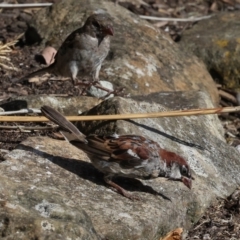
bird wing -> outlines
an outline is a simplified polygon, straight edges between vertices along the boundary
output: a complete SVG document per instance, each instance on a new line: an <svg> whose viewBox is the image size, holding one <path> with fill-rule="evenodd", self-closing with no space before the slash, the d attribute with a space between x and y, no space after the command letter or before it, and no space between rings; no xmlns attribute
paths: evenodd
<svg viewBox="0 0 240 240"><path fill-rule="evenodd" d="M155 160L159 158L159 152L161 148L157 143L144 137L136 135L123 135L119 136L115 134L116 135L109 136L89 135L87 137L83 134L70 122L61 114L59 112L48 106L44 106L40 109L44 115L52 121L59 125L64 131L62 132L66 139L72 144L78 148L81 149L91 156L92 156L96 159L102 160L110 162L116 162L120 164L124 168L130 168L134 167L141 166L149 161Z"/></svg>
<svg viewBox="0 0 240 240"><path fill-rule="evenodd" d="M83 30L84 29L80 28L72 32L64 41L60 47L58 51L58 54L64 55L69 48L71 49L72 48L84 49L86 47L84 46L83 45L81 40L80 40L82 33L83 35Z"/></svg>
<svg viewBox="0 0 240 240"><path fill-rule="evenodd" d="M103 136L91 135L87 137L88 145L83 147L86 152L91 155L99 155L99 158L103 158L107 161L112 162L118 162L122 167L126 168L130 168L134 166L142 165L144 161L151 159L153 155L152 145L147 144L150 142L153 146L155 148L159 146L158 144L141 136L134 135L110 136Z"/></svg>

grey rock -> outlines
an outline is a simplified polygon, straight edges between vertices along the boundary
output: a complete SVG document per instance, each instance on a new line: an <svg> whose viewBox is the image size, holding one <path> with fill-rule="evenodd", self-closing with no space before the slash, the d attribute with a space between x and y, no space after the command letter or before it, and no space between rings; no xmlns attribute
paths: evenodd
<svg viewBox="0 0 240 240"><path fill-rule="evenodd" d="M49 239L83 239L87 240L94 239L100 239L93 227L90 219L82 208L75 209L73 204L66 194L58 189L57 184L55 187L47 180L51 181L51 177L47 178L51 174L48 170L48 163L43 163L49 160L37 156L32 153L26 151L22 158L17 154L22 151L18 151L14 153L5 161L0 164L0 170L1 174L0 179L0 233L1 239L16 239L21 240L38 239L42 240Z"/></svg>
<svg viewBox="0 0 240 240"><path fill-rule="evenodd" d="M182 38L180 42L180 47L184 49L188 52L192 52L198 57L203 60L206 66L218 80L221 84L228 88L232 88L239 89L240 86L239 81L239 77L240 73L239 69L240 61L240 31L239 33L240 16L239 12L227 12L225 13L219 13L209 19L201 21L197 24L191 29L183 32Z"/></svg>
<svg viewBox="0 0 240 240"><path fill-rule="evenodd" d="M22 109L31 108L36 108L40 109L41 106L46 105L52 106L52 107L65 114L66 115L78 115L79 112L82 112L87 110L95 106L101 102L101 100L97 98L91 97L81 96L69 97L71 96L63 97L56 97L44 95L31 95L27 96L23 96L13 97L4 101L1 102L0 107L4 109L4 111L14 111Z"/></svg>
<svg viewBox="0 0 240 240"><path fill-rule="evenodd" d="M158 142L162 147L175 152L184 157L192 168L195 179L191 191L179 182L173 182L160 178L152 180L139 180L119 178L117 182L129 191L136 192L142 199L138 202L133 202L121 196L105 185L101 174L91 165L85 153L64 141L54 140L47 137L38 137L30 138L23 142L14 150L5 156L6 161L0 163L0 198L3 203L8 202L1 209L5 215L12 217L13 227L18 224L17 216L29 216L29 220L37 218L32 225L34 233L36 225L41 237L45 230L38 223L42 221L48 221L48 224L44 224L45 228L53 234L49 239L58 239L55 234L70 235L70 228L75 230L71 234L79 234L74 228L81 225L89 239L97 239L94 230L103 238L110 239L158 239L167 232L180 226L186 229L191 227L215 198L230 195L240 182L240 159L237 150L227 145L224 140L222 127L216 115L196 116L152 119L136 119L127 121L105 122L82 123L83 130L88 133L91 124L92 132L101 133L140 134L148 137ZM159 103L153 102L150 98L145 101L120 98L111 98L97 106L90 111L103 114L154 112L169 110L174 105L173 101L177 101L177 105L183 109L191 107L207 108L212 106L211 100L208 95L202 92L179 93L174 97L174 93L159 93ZM85 211L92 221L94 228L88 228L89 218L83 214L81 208ZM204 150L197 148L193 144L202 146Z"/></svg>
<svg viewBox="0 0 240 240"><path fill-rule="evenodd" d="M74 30L82 26L87 17L96 9L103 9L110 13L113 18L114 24L114 37L112 38L111 47L108 57L104 62L100 74L100 78L113 83L115 87L124 87L128 93L132 96L140 94L145 95L156 92L163 91L172 91L203 90L208 92L214 104L218 104L218 93L214 82L202 62L192 54L185 51L175 43L166 35L148 22L139 18L138 16L117 5L110 1L104 0L100 1L96 0L71 0L57 2L50 8L46 8L38 12L30 26L36 29L41 41L43 49L46 42L50 43L57 49L65 38ZM27 34L32 36L34 34Z"/></svg>
<svg viewBox="0 0 240 240"><path fill-rule="evenodd" d="M89 90L88 91L89 95L92 96L96 97L97 98L102 98L106 96L107 94L108 96L108 92L98 88L94 86L91 86ZM110 89L108 90L112 91L114 90L113 85L111 82L101 80L100 82L99 80L100 85L104 87L105 88ZM107 98L114 97L114 94L110 94Z"/></svg>

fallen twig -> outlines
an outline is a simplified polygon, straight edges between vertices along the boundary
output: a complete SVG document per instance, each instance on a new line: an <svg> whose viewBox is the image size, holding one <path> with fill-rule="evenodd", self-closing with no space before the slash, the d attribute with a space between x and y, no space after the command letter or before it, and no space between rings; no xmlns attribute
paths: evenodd
<svg viewBox="0 0 240 240"><path fill-rule="evenodd" d="M203 225L210 222L211 220L209 218L207 219L195 227L193 230L197 230L198 229Z"/></svg>
<svg viewBox="0 0 240 240"><path fill-rule="evenodd" d="M181 18L173 18L159 17L151 16L139 15L140 18L148 20L159 21L178 22L193 22L202 20L211 18L211 17L215 15L210 15L198 17Z"/></svg>
<svg viewBox="0 0 240 240"><path fill-rule="evenodd" d="M42 130L51 130L55 127L51 126L46 126L42 127L38 126L30 126L32 127L26 126L10 126L0 125L0 129L8 129L12 130L16 129L20 130L18 129L23 130L32 130L30 131L35 130L39 131Z"/></svg>
<svg viewBox="0 0 240 240"><path fill-rule="evenodd" d="M139 15L140 18L149 20L158 21L166 21L183 22L193 22L202 20L211 18L214 15L210 15L198 17L180 18L173 18L159 17L151 16ZM53 5L53 3L36 3L18 4L13 4L1 3L0 6L0 8L35 8L44 7L48 7Z"/></svg>
<svg viewBox="0 0 240 240"><path fill-rule="evenodd" d="M53 3L35 3L19 4L13 4L1 3L0 6L0 8L32 8L47 7L52 6Z"/></svg>
<svg viewBox="0 0 240 240"><path fill-rule="evenodd" d="M232 107L203 109L197 109L170 111L163 112L149 113L144 113L126 114L106 115L84 116L71 116L65 117L70 121L79 121L112 120L132 119L147 118L151 118L168 117L187 116L196 115L200 115L217 114L229 112L236 112L240 111L240 106L236 107ZM49 121L47 118L39 116L0 116L0 122L45 122Z"/></svg>
<svg viewBox="0 0 240 240"><path fill-rule="evenodd" d="M236 98L237 97L235 97L231 94L227 92L222 90L217 90L219 91L219 95L223 98L228 100L229 101L234 104L238 104L238 102Z"/></svg>
<svg viewBox="0 0 240 240"><path fill-rule="evenodd" d="M4 116L8 115L6 116L18 114L33 113L40 113L42 112L38 109L34 109L28 108L30 109L23 109L15 111L12 111L0 112L0 116Z"/></svg>

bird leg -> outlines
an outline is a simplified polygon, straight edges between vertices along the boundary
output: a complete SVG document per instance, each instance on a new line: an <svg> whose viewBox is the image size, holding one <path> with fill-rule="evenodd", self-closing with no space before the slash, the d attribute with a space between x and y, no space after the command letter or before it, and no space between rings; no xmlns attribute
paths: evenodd
<svg viewBox="0 0 240 240"><path fill-rule="evenodd" d="M83 86L83 88L81 92L81 95L83 95L87 90L89 88L92 86L92 82L88 81L82 81L80 80L76 81L76 78L73 82L74 87L75 86L79 85Z"/></svg>
<svg viewBox="0 0 240 240"><path fill-rule="evenodd" d="M99 85L99 81L96 80L92 82L92 86L93 86L106 92L108 93L100 99L105 99L112 94L115 96L123 96L123 94L124 88L119 88L114 90L106 88L100 84Z"/></svg>
<svg viewBox="0 0 240 240"><path fill-rule="evenodd" d="M125 197L131 200L140 200L140 198L139 197L135 195L130 193L115 183L111 180L112 176L113 175L105 175L104 177L104 181L112 187L117 190L117 192L124 196Z"/></svg>

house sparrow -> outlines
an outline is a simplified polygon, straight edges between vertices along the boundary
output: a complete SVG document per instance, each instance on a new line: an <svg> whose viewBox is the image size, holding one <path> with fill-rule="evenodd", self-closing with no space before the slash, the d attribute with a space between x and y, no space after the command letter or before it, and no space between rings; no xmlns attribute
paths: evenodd
<svg viewBox="0 0 240 240"><path fill-rule="evenodd" d="M102 10L95 11L95 13L88 17L84 25L80 28L71 33L62 44L57 53L55 57L55 61L51 65L47 67L34 72L23 78L18 81L27 78L31 78L37 75L42 74L47 72L51 73L65 77L70 77L75 85L77 76L87 77L91 77L93 81L97 83L99 79L99 72L101 68L102 63L106 57L109 51L110 45L110 36L112 36L114 32L113 29L112 20L109 14Z"/></svg>
<svg viewBox="0 0 240 240"><path fill-rule="evenodd" d="M73 145L87 153L94 167L104 174L104 178L105 182L117 190L121 194L126 197L133 200L138 198L138 197L130 193L112 181L112 177L117 176L121 176L129 178L135 178L148 179L160 177L164 177L170 180L181 181L190 189L191 189L193 178L188 163L180 156L172 152L163 149L155 142L142 136L134 135L122 135L104 136L92 135L86 136L83 134L59 112L48 106L41 107L42 114L58 125L63 129L62 135Z"/></svg>

